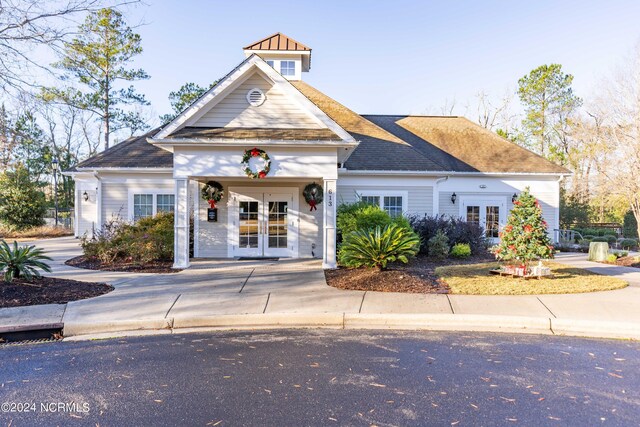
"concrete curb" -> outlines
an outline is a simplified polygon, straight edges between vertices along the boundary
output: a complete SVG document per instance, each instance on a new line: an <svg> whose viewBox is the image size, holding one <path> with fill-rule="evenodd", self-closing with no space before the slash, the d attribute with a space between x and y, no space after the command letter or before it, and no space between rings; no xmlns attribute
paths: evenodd
<svg viewBox="0 0 640 427"><path fill-rule="evenodd" d="M0 334L29 331L47 330L52 329L62 329L65 325L62 323L46 323L42 324L15 325L7 326L0 326Z"/></svg>
<svg viewBox="0 0 640 427"><path fill-rule="evenodd" d="M144 330L154 330L171 329L171 325L167 319L143 319L139 320L118 320L103 322L64 322L63 337L72 336L98 334L112 332L124 332Z"/></svg>
<svg viewBox="0 0 640 427"><path fill-rule="evenodd" d="M571 319L561 319L555 318L551 320L551 328L554 334L559 335L621 339L640 340L640 324L636 323L618 322L589 320Z"/></svg>
<svg viewBox="0 0 640 427"><path fill-rule="evenodd" d="M486 315L440 314L345 314L344 329L391 329L414 330L467 331L526 333L553 334L550 328L550 319L541 317L530 317Z"/></svg>
<svg viewBox="0 0 640 427"><path fill-rule="evenodd" d="M293 313L269 313L263 314L229 315L117 321L95 323L65 322L63 333L65 337L76 340L157 334L199 332L211 330L253 330L307 328L320 328L362 330L400 330L455 331L512 333L538 334L640 340L640 324L620 322L602 322L590 320L561 319L541 317L531 317L487 315L425 314L383 314L317 313L313 314Z"/></svg>

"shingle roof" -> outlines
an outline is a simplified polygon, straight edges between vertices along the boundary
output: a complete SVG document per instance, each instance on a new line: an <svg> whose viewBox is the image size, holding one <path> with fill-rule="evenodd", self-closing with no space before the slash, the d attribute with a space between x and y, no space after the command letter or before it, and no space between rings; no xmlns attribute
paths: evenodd
<svg viewBox="0 0 640 427"><path fill-rule="evenodd" d="M326 114L354 137L360 143L344 165L349 169L358 170L440 171L445 169L413 148L410 144L344 106L301 80L290 82Z"/></svg>
<svg viewBox="0 0 640 427"><path fill-rule="evenodd" d="M291 81L293 85L303 94L356 139L360 143L344 165L347 169L365 171L389 170L394 171L512 173L542 173L567 174L571 172L535 154L462 117L387 115L359 115L302 81ZM153 145L146 140L160 130L154 129L146 134L128 139L78 164L76 168L107 168L118 167L145 168L173 168L173 154ZM176 138L199 138L265 140L315 140L340 141L339 137L327 129L207 128L187 127L171 134Z"/></svg>
<svg viewBox="0 0 640 427"><path fill-rule="evenodd" d="M455 169L461 171L466 171L528 173L554 173L567 174L572 172L561 166L557 165L530 151L463 117L421 116L396 116L396 124L400 127L422 139L427 145L430 153L439 150L446 153L468 166ZM375 116L367 116L375 121Z"/></svg>
<svg viewBox="0 0 640 427"><path fill-rule="evenodd" d="M173 168L173 153L157 147L147 142L147 138L158 132L160 128L156 128L142 135L132 137L116 145L81 162L69 171L73 171L82 168L168 168Z"/></svg>
<svg viewBox="0 0 640 427"><path fill-rule="evenodd" d="M341 141L341 138L329 129L280 128L243 128L221 127L185 127L169 135L168 138L181 139L236 139L259 140L310 141Z"/></svg>
<svg viewBox="0 0 640 427"><path fill-rule="evenodd" d="M352 170L370 170L478 172L531 173L557 173L566 174L571 172L535 154L462 117L447 117L372 115L358 115L306 83L301 81L290 82L328 115L360 142L345 164L346 168Z"/></svg>
<svg viewBox="0 0 640 427"><path fill-rule="evenodd" d="M245 50L274 50L297 51L311 51L311 49L303 44L279 32L255 42L243 48Z"/></svg>

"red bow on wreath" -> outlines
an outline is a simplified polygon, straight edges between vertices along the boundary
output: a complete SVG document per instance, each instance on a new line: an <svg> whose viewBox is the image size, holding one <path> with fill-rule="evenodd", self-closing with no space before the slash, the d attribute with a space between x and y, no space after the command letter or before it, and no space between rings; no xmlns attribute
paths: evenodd
<svg viewBox="0 0 640 427"><path fill-rule="evenodd" d="M250 152L252 153L250 153L252 157L258 157L260 155L260 151L256 148L255 148Z"/></svg>
<svg viewBox="0 0 640 427"><path fill-rule="evenodd" d="M210 199L207 201L209 204L211 209L215 209L215 205L216 201L212 199Z"/></svg>
<svg viewBox="0 0 640 427"><path fill-rule="evenodd" d="M317 204L315 199L312 199L308 201L308 203L310 207L310 211L318 210L317 209L316 204Z"/></svg>

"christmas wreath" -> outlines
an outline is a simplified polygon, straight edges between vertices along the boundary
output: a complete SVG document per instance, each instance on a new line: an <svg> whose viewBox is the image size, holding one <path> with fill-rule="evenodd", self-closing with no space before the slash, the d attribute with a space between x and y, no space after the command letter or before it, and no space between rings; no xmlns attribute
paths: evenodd
<svg viewBox="0 0 640 427"><path fill-rule="evenodd" d="M263 150L256 148L245 150L243 155L242 160L243 169L245 173L249 178L254 179L258 178L261 179L266 177L270 170L271 165L271 161L267 153ZM264 162L263 168L261 170L255 171L251 168L250 163L250 158L260 157Z"/></svg>
<svg viewBox="0 0 640 427"><path fill-rule="evenodd" d="M306 202L310 207L310 211L317 210L317 205L323 202L323 188L319 184L313 183L309 184L304 188L303 193Z"/></svg>
<svg viewBox="0 0 640 427"><path fill-rule="evenodd" d="M215 203L220 201L224 196L224 191L223 187L219 182L215 181L208 181L204 186L201 191L202 199L206 200L209 204L212 209L216 208L215 207Z"/></svg>

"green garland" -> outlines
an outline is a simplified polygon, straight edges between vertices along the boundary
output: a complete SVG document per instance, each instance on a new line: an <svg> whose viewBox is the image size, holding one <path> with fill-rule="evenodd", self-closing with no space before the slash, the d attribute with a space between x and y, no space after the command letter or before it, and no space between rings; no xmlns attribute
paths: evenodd
<svg viewBox="0 0 640 427"><path fill-rule="evenodd" d="M256 148L245 150L242 159L243 170L248 177L252 179L261 179L266 177L270 171L271 161L267 153L263 150ZM263 159L265 163L263 169L255 172L251 168L249 162L252 157L259 157Z"/></svg>

